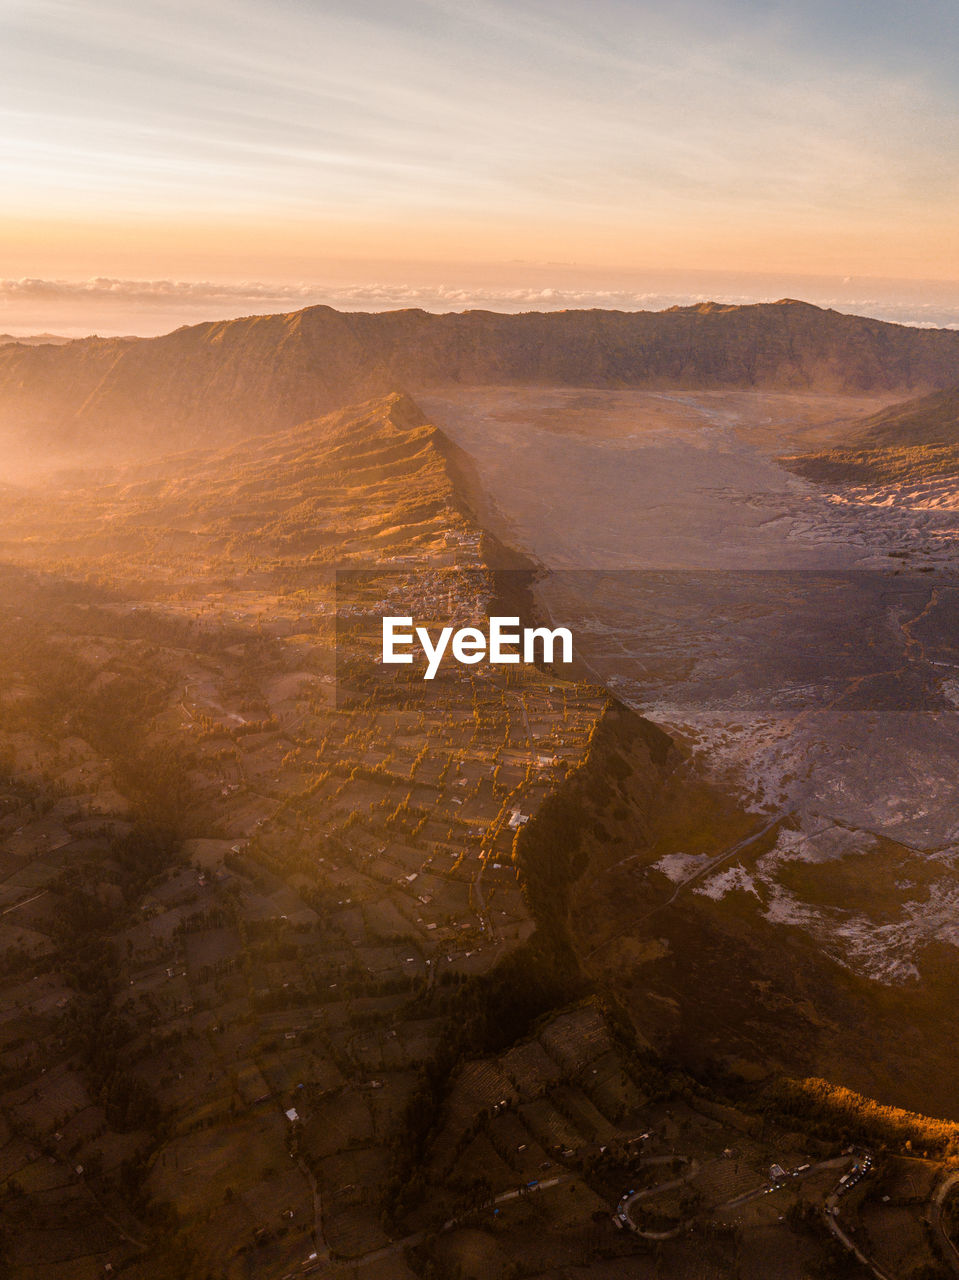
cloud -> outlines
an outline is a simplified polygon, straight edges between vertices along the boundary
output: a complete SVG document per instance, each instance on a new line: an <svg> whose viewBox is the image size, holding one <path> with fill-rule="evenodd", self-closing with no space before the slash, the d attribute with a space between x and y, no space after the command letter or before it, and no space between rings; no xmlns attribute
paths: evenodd
<svg viewBox="0 0 959 1280"><path fill-rule="evenodd" d="M26 302L170 306L192 309L222 306L233 310L237 307L296 308L321 304L370 310L392 307L420 307L430 310L457 310L487 306L499 309L585 307L625 308L633 309L654 304L670 305L678 299L692 300L691 295L665 295L660 293L532 286L511 288L460 287L441 285L421 286L374 282L331 286L303 283L280 285L257 282L218 283L205 281L130 280L99 277L83 281L49 280L34 278L0 281L0 304L11 306Z"/></svg>
<svg viewBox="0 0 959 1280"><path fill-rule="evenodd" d="M146 302L153 303L172 300L188 304L192 302L202 305L217 301L229 302L236 299L270 301L299 301L312 291L305 285L279 286L251 282L225 283L162 280L146 281L96 277L85 281L49 280L34 278L0 281L0 301L11 302L26 300L66 301L87 300L91 301Z"/></svg>

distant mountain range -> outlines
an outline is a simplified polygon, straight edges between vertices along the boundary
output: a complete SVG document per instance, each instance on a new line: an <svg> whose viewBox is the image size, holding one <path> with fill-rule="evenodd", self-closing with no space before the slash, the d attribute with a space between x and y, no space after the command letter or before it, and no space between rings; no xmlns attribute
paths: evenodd
<svg viewBox="0 0 959 1280"><path fill-rule="evenodd" d="M478 311L437 316L416 309L375 314L338 312L328 307L185 327L157 339L87 338L64 345L0 345L0 430L38 447L82 448L106 445L160 453L205 439L212 443L288 427L369 397L448 385L564 385L615 388L760 388L832 392L923 393L959 383L959 332L908 328L785 300L771 304L732 306L709 303L657 312L574 311L512 315Z"/></svg>
<svg viewBox="0 0 959 1280"><path fill-rule="evenodd" d="M23 336L16 336L8 334L0 334L0 346L11 344L19 344L28 346L45 345L65 345L73 340L70 338L45 332L38 334Z"/></svg>

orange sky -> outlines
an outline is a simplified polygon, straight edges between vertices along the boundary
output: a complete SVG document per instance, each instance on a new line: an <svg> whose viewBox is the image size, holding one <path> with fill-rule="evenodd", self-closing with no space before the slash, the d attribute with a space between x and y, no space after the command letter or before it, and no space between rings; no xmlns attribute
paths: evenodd
<svg viewBox="0 0 959 1280"><path fill-rule="evenodd" d="M444 276L470 275L474 267L495 266L502 277L522 284L526 263L572 265L580 268L727 271L746 276L759 273L828 274L927 279L959 279L959 243L955 214L932 209L902 225L867 215L853 225L822 215L772 221L760 230L720 215L706 223L677 216L667 226L652 218L556 219L547 224L527 217L492 223L461 215L431 222L427 215L394 220L308 219L266 212L259 217L191 214L157 219L144 215L57 218L50 215L0 218L4 275L79 279L100 275L137 278L265 279L282 282L320 277L333 280L357 277L402 276L412 268L438 268Z"/></svg>

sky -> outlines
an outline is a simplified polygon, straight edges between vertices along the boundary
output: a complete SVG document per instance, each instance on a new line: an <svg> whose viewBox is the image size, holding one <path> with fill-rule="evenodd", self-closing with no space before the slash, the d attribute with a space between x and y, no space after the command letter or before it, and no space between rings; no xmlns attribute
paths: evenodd
<svg viewBox="0 0 959 1280"><path fill-rule="evenodd" d="M588 0L137 0L0 0L0 330L157 331L187 320L321 301L347 306L420 305L443 310L467 306L646 305L722 292L731 300L798 294L850 309L856 303L916 323L959 324L959 7L954 0L791 0Z"/></svg>

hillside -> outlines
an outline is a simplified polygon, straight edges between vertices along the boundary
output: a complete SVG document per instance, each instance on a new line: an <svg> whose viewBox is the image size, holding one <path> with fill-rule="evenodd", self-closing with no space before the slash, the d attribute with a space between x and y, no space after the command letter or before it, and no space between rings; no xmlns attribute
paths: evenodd
<svg viewBox="0 0 959 1280"><path fill-rule="evenodd" d="M0 522L0 554L41 566L52 562L81 572L93 568L112 579L136 576L164 581L286 565L292 573L330 563L348 564L353 553L382 560L401 548L406 553L430 548L458 506L435 430L409 398L395 394L355 407L349 407L281 432L213 450L186 452L136 467L114 469L109 475L81 473L60 489L31 487L7 490Z"/></svg>
<svg viewBox="0 0 959 1280"><path fill-rule="evenodd" d="M950 388L893 405L869 417L850 424L848 446L788 456L782 460L793 471L819 483L860 485L917 484L959 474L959 386Z"/></svg>
<svg viewBox="0 0 959 1280"><path fill-rule="evenodd" d="M407 1148L408 1113L423 1067L463 1036L459 1052L484 1052L490 1037L478 1007L486 979L534 930L510 857L512 807L530 815L583 756L604 704L598 692L529 667L507 682L480 680L454 666L431 685L385 673L375 660L383 600L396 591L419 618L447 608L464 620L482 618L495 582L434 430L407 398L392 396L238 448L184 455L80 483L63 492L12 490L3 509L3 560L0 635L7 661L0 677L0 1125L4 1142L5 1254L14 1274L81 1275L124 1267L139 1280L244 1272L278 1280L309 1257L353 1259L389 1246L390 1168ZM543 1000L494 1009L500 1033L522 1034ZM535 767L529 724L555 765ZM457 1208L451 1188L426 1209L434 1215ZM363 568L349 583L334 579L333 564ZM403 1276L401 1238L390 1258Z"/></svg>
<svg viewBox="0 0 959 1280"><path fill-rule="evenodd" d="M863 447L905 447L915 445L959 444L959 385L901 403L895 404L854 425L854 439Z"/></svg>
<svg viewBox="0 0 959 1280"><path fill-rule="evenodd" d="M342 406L402 387L415 391L451 384L490 384L673 388L768 388L850 392L925 392L959 380L959 332L909 328L785 301L751 306L700 305L657 312L576 311L511 315L477 311L439 316L416 310L374 314L337 312L327 307L186 327L156 339L85 339L59 347L0 346L0 428L12 440L62 450L97 446L162 453L195 441L198 431L211 442L287 427Z"/></svg>

